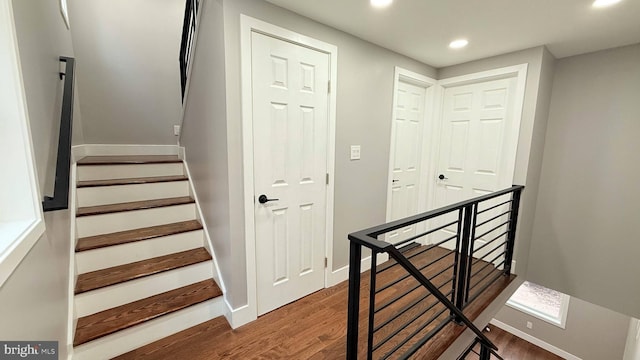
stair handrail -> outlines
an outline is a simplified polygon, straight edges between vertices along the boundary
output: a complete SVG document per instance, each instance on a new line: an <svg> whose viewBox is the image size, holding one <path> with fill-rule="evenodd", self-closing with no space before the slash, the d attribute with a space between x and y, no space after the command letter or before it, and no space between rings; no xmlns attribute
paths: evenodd
<svg viewBox="0 0 640 360"><path fill-rule="evenodd" d="M53 197L45 196L42 204L44 212L68 209L69 188L70 180L71 152L73 116L75 59L74 58L61 56L59 60L65 63L65 71L59 74L60 79L64 79L62 103L60 126L57 154L55 175L54 190Z"/></svg>
<svg viewBox="0 0 640 360"><path fill-rule="evenodd" d="M489 339L474 325L472 321L465 316L463 312L459 309L428 279L403 255L393 246L387 253L395 260L423 286L429 291L444 305L455 315L457 319L467 325L481 341L494 350L498 350L497 346Z"/></svg>
<svg viewBox="0 0 640 360"><path fill-rule="evenodd" d="M361 256L361 245L371 249L372 253L371 259L375 259L377 253L386 253L407 271L420 285L428 290L442 304L453 314L456 321L463 323L470 329L485 346L492 350L498 350L498 347L479 330L460 308L452 303L444 294L391 243L377 239L378 236L403 228L409 225L429 220L451 212L476 207L479 203L499 197L510 193L514 194L514 201L515 207L514 212L516 220L518 211L520 194L525 187L521 185L513 185L512 187L419 214L362 230L348 235L351 244L350 251L348 320L347 335L347 359L356 359L358 348L358 329ZM509 231L511 237L515 238L515 220L514 227ZM507 273L511 272L509 265ZM372 262L372 274L374 265Z"/></svg>
<svg viewBox="0 0 640 360"><path fill-rule="evenodd" d="M200 4L202 0L186 0L180 49L179 56L181 91L182 101L184 102L186 93L190 69L191 67L193 46L195 43L195 38L198 28Z"/></svg>

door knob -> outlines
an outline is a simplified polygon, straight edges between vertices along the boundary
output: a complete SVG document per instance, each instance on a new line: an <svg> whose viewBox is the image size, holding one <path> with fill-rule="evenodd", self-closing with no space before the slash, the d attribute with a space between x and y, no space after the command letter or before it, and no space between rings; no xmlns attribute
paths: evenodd
<svg viewBox="0 0 640 360"><path fill-rule="evenodd" d="M440 174L438 177L438 179L443 180L449 179L443 174Z"/></svg>
<svg viewBox="0 0 640 360"><path fill-rule="evenodd" d="M266 195L263 194L258 197L258 199L259 203L263 204L268 202L271 201L277 201L280 199L268 199Z"/></svg>

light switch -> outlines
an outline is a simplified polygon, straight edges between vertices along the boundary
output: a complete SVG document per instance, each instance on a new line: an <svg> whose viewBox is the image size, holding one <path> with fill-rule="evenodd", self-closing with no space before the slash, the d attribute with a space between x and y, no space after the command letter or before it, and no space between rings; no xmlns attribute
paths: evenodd
<svg viewBox="0 0 640 360"><path fill-rule="evenodd" d="M174 125L174 134L175 136L179 136L180 135L180 131L181 129L180 125Z"/></svg>
<svg viewBox="0 0 640 360"><path fill-rule="evenodd" d="M361 158L361 146L359 145L352 145L351 147L350 156L350 160L360 160Z"/></svg>

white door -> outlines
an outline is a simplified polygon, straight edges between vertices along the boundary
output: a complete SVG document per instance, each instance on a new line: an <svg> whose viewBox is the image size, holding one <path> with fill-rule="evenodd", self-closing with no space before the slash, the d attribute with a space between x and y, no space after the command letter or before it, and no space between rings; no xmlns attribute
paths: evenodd
<svg viewBox="0 0 640 360"><path fill-rule="evenodd" d="M255 208L256 254L258 314L263 314L318 290L324 287L324 271L326 224L326 187L325 180L327 164L329 58L328 54L253 32L252 37L252 70ZM260 203L260 195L276 200Z"/></svg>
<svg viewBox="0 0 640 360"><path fill-rule="evenodd" d="M510 187L513 181L513 167L516 155L514 150L510 149L508 138L513 126L519 126L512 118L517 78L509 78L453 87L445 88L441 122L441 132L437 175L434 202L435 208L441 207ZM455 225L437 233L435 241L443 240L456 233ZM483 214L483 219L500 214L509 208L500 207ZM439 220L439 226L457 220L457 214L451 214L447 217ZM486 225L483 229L490 229L493 224L499 224L502 217ZM479 239L476 243L477 248L484 244L484 239ZM452 241L444 245L452 249L456 244Z"/></svg>
<svg viewBox="0 0 640 360"><path fill-rule="evenodd" d="M414 215L418 212L420 178L421 174L420 169L424 121L426 88L399 81L396 96L396 106L392 123L391 161L390 206L390 220L395 220ZM398 243L416 234L416 226L412 225L389 233L387 240L392 243Z"/></svg>

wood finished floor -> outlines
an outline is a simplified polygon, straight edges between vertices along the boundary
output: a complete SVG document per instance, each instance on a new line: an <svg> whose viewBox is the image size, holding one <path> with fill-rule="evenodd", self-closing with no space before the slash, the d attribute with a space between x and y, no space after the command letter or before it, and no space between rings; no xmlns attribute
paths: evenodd
<svg viewBox="0 0 640 360"><path fill-rule="evenodd" d="M218 318L118 357L117 359L344 359L346 355L347 281L331 288L319 291L291 304L282 307L261 317L256 321L233 331L224 318ZM376 326L380 325L404 308L410 309L405 313L374 334L374 342L378 343L385 339L411 317L419 318L374 352L374 358L380 358L396 346L405 349L414 342L400 343L411 333L424 334L432 329L437 322L423 328L423 324L433 317L441 321L448 315L440 304L430 307L434 302L432 295L419 303L415 301L427 296L426 291L419 287L403 297L399 297L403 292L414 288L418 284L409 277L397 285L381 291L391 281L402 277L406 274L400 266L393 266L378 276L376 289L380 291L376 308L381 309L376 316ZM435 248L410 259L419 268L437 259L437 262L422 272L446 293L451 289L451 283L447 281L452 269L448 268L453 262L453 256L445 249ZM420 359L436 358L435 353L441 354L455 338L449 339L463 331L464 327L449 323L424 349L430 353L418 355ZM486 293L465 309L465 313L473 320L514 278L501 277ZM362 293L360 305L360 352L364 353L366 344L368 304L369 272L362 274ZM411 250L407 255L417 254L424 247ZM399 299L394 304L384 307L392 299ZM392 265L391 260L379 268L384 268Z"/></svg>
<svg viewBox="0 0 640 360"><path fill-rule="evenodd" d="M490 340L496 344L499 349L498 354L506 360L562 360L563 358L556 355L528 342L492 325L489 325L490 331L485 333ZM480 358L475 354L471 353L466 359L472 360ZM479 352L478 345L475 350Z"/></svg>

